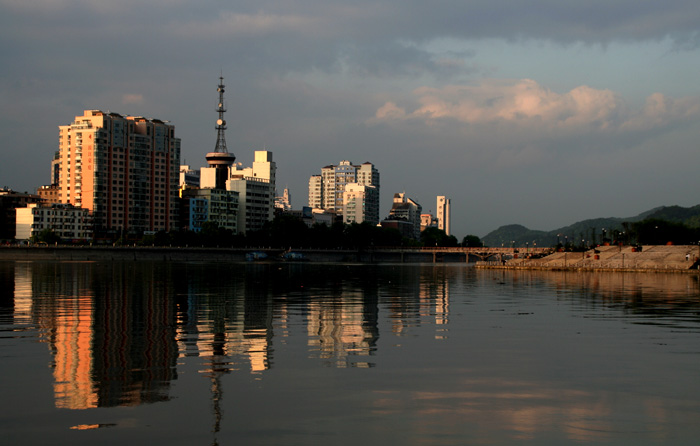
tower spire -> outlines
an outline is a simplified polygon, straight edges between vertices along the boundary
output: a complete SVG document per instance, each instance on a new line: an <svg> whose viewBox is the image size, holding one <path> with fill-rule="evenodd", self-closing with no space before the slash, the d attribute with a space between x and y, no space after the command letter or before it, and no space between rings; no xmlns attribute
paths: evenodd
<svg viewBox="0 0 700 446"><path fill-rule="evenodd" d="M226 111L224 105L224 91L223 76L220 76L218 88L219 96L219 101L217 109L218 114L217 127L217 138L215 150L207 154L206 157L209 167L216 168L216 184L215 188L225 190L226 188L226 182L229 178L229 171L236 159L234 154L228 152L226 145L225 136L226 123L224 119L224 112Z"/></svg>
<svg viewBox="0 0 700 446"><path fill-rule="evenodd" d="M218 116L216 130L217 128L217 139L215 149L214 151L218 153L228 153L225 138L226 122L224 119L225 108L224 101L224 96L225 86L223 83L223 78L221 75L219 79L220 80L217 91L219 92L219 100L217 108Z"/></svg>

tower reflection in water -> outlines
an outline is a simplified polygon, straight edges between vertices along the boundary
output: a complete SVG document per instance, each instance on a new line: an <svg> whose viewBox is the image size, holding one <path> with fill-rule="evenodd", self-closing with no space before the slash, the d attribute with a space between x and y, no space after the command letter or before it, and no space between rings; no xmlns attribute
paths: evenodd
<svg viewBox="0 0 700 446"><path fill-rule="evenodd" d="M272 337L288 337L290 318L300 318L291 323L305 326L309 358L322 360L323 366L371 368L379 337L379 300L387 300L392 334L401 335L405 329L427 322L439 327L437 337L443 336L448 319L447 277L435 277L433 269L416 274L416 270L397 269L389 274L378 275L370 268L351 271L344 267L327 268L322 275L304 265L244 264L239 265L145 262L28 262L16 264L4 286L11 286L13 299L4 298L3 307L19 323L37 325L51 352L56 407L72 409L136 405L168 400L171 382L176 379L178 357L199 357L203 359L201 373L209 379L215 408L222 397L221 376L232 371L259 374L273 366Z"/></svg>

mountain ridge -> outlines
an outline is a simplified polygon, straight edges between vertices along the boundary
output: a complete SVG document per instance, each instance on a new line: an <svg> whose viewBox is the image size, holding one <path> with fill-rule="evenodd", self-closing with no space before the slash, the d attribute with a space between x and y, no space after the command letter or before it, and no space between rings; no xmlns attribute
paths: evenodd
<svg viewBox="0 0 700 446"><path fill-rule="evenodd" d="M481 239L485 246L497 247L502 246L515 246L519 247L528 246L537 246L546 247L569 243L574 245L585 244L595 244L601 242L603 238L611 238L615 235L624 235L625 231L629 231L628 224L650 219L655 219L685 224L690 227L700 228L700 204L688 208L675 205L652 208L635 216L625 218L613 217L602 217L583 220L551 231L533 230L519 224L511 224L502 226L486 235Z"/></svg>

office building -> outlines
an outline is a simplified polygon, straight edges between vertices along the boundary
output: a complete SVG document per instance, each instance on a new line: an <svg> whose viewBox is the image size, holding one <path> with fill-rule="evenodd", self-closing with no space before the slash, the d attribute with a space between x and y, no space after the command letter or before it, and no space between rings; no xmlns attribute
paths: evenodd
<svg viewBox="0 0 700 446"><path fill-rule="evenodd" d="M174 126L160 120L141 117L127 116L95 110L85 110L84 114L76 117L73 123L59 127L59 202L90 210L96 231L141 233L145 231L169 230L177 228L178 212L177 204L180 157L180 140L174 135Z"/></svg>

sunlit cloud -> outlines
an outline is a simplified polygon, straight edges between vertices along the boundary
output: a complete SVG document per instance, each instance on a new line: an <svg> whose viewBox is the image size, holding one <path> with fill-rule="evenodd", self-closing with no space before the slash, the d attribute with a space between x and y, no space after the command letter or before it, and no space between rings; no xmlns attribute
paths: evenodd
<svg viewBox="0 0 700 446"><path fill-rule="evenodd" d="M677 120L686 120L700 115L700 98L691 97L678 99L668 98L658 93L650 95L643 108L636 110L628 106L621 96L611 90L594 88L583 85L564 93L558 93L539 84L533 80L499 80L487 79L476 85L451 85L439 88L423 87L413 90L414 99L418 105L411 111L390 101L379 107L370 123L406 120L416 120L428 123L439 120L449 120L471 124L486 124L507 123L528 128L536 127L549 129L613 131L663 126Z"/></svg>
<svg viewBox="0 0 700 446"><path fill-rule="evenodd" d="M293 14L272 14L261 12L250 14L223 11L215 18L207 22L189 21L178 28L177 33L194 37L209 36L233 36L237 35L254 36L273 34L282 34L291 32L300 33L305 33L318 26L319 22L315 17Z"/></svg>
<svg viewBox="0 0 700 446"><path fill-rule="evenodd" d="M144 99L142 94L126 94L122 96L122 104L126 105L137 104L142 104Z"/></svg>

